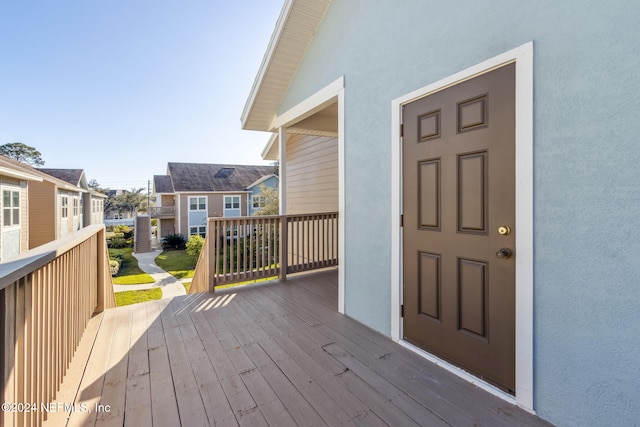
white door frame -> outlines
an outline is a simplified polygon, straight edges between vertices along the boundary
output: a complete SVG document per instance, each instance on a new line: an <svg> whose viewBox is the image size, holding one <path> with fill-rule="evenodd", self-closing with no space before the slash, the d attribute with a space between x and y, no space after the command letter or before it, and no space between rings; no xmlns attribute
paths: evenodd
<svg viewBox="0 0 640 427"><path fill-rule="evenodd" d="M391 148L392 196L391 217L392 221L391 262L392 269L391 292L391 331L393 340L419 353L437 364L488 391L529 411L534 413L533 400L533 147L533 41L520 46L393 100L391 104ZM402 212L402 151L400 131L402 120L402 107L406 104L495 69L509 63L516 63L516 105L515 132L516 156L515 163L516 185L516 308L515 330L516 338L516 383L515 398L455 366L402 340L402 323L400 315L400 305L402 301L402 230L400 224L400 216Z"/></svg>

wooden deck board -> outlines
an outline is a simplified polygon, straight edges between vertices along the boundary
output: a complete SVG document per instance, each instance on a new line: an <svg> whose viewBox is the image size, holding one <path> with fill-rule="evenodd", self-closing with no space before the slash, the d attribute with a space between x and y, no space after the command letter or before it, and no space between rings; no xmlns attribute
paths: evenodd
<svg viewBox="0 0 640 427"><path fill-rule="evenodd" d="M161 318L161 311L165 308L166 300L160 300L145 304L148 324L147 338L150 376L150 385L152 404L152 412L151 417L153 425L162 425L163 422L169 425L179 425L180 420L178 410L170 364Z"/></svg>
<svg viewBox="0 0 640 427"><path fill-rule="evenodd" d="M147 333L148 327L146 309L144 310L133 310L132 315L132 325L131 330L126 392L125 409L125 426L145 427L152 425L151 408L151 396L149 374L149 363Z"/></svg>
<svg viewBox="0 0 640 427"><path fill-rule="evenodd" d="M252 426L336 425L366 426L405 425L474 425L497 426L520 425L534 426L548 424L456 377L369 328L337 312L337 274L335 270L292 277L284 284L270 284L209 294L191 295L109 310L103 316L82 379L74 378L78 402L110 404L114 409L108 413L72 414L70 425L191 426L195 425Z"/></svg>

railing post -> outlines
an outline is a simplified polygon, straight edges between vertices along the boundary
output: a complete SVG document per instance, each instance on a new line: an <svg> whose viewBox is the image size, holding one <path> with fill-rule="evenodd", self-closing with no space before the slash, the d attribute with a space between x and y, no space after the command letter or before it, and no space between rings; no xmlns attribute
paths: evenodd
<svg viewBox="0 0 640 427"><path fill-rule="evenodd" d="M209 218L207 228L207 238L204 242L208 244L207 251L206 267L207 269L206 274L209 292L215 292L215 283L214 283L218 260L217 251L218 251L217 244L217 240L218 236L217 229L218 224L214 222L211 218ZM216 230L213 230L215 226Z"/></svg>
<svg viewBox="0 0 640 427"><path fill-rule="evenodd" d="M280 220L280 231L279 235L280 239L280 243L279 247L280 251L279 255L280 273L280 281L282 282L286 281L286 278L288 266L288 223L286 215L281 215Z"/></svg>
<svg viewBox="0 0 640 427"><path fill-rule="evenodd" d="M97 234L97 305L94 313L102 313L105 309L105 296L106 280L105 274L107 266L104 264L108 261L105 255L107 253L106 242L105 228L103 227Z"/></svg>

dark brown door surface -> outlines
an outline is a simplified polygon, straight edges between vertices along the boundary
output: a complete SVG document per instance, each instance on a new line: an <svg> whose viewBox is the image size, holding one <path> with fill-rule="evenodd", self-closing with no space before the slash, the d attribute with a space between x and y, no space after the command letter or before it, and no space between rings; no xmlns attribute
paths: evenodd
<svg viewBox="0 0 640 427"><path fill-rule="evenodd" d="M512 393L515 388L515 193L515 64L510 64L437 92L406 105L403 111L403 269L404 339Z"/></svg>

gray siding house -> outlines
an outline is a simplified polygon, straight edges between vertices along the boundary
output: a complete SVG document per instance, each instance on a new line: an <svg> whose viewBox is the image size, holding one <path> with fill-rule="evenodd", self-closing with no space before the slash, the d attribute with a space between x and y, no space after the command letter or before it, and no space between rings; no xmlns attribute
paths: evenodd
<svg viewBox="0 0 640 427"><path fill-rule="evenodd" d="M29 211L29 186L43 181L42 177L30 167L0 155L0 207L2 212L0 216L0 261L6 261L29 249L30 220Z"/></svg>
<svg viewBox="0 0 640 427"><path fill-rule="evenodd" d="M39 170L49 175L69 183L75 186L86 190L79 202L80 204L82 227L95 224L104 224L104 203L108 196L89 188L87 178L83 169L63 169L39 168Z"/></svg>
<svg viewBox="0 0 640 427"><path fill-rule="evenodd" d="M159 238L176 233L185 236L197 234L206 236L206 218L211 217L231 217L246 216L251 213L252 196L255 190L252 186L256 186L261 179L270 180L274 170L272 166L233 165L189 163L168 163L166 175L155 175L153 182L153 192L156 199L156 208L151 210L151 217L158 219Z"/></svg>
<svg viewBox="0 0 640 427"><path fill-rule="evenodd" d="M384 334L458 376L557 425L637 425L640 415L640 332L640 152L637 135L640 52L639 2L587 3L576 1L505 2L286 0L241 118L243 128L274 133L264 157L280 160L281 213L339 211L339 311Z"/></svg>

